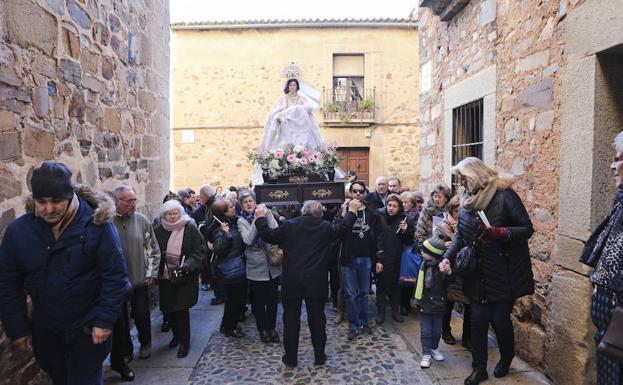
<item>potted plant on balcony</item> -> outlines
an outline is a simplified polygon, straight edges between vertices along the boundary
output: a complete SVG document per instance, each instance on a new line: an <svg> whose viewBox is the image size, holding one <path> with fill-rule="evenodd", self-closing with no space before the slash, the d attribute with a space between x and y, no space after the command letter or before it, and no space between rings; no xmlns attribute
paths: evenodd
<svg viewBox="0 0 623 385"><path fill-rule="evenodd" d="M367 99L359 100L357 101L358 110L364 112L369 112L373 110L375 105L375 101L369 98L365 98Z"/></svg>

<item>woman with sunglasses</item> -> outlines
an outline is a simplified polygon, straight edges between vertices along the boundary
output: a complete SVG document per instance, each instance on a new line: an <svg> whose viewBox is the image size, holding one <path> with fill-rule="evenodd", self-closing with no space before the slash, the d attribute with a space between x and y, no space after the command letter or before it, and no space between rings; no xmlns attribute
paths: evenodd
<svg viewBox="0 0 623 385"><path fill-rule="evenodd" d="M370 282L372 266L374 265L377 272L382 270L383 252L383 232L380 226L379 217L371 207L365 204L356 213L357 219L350 232L342 236L340 252L338 256L341 271L342 287L346 304L346 312L349 325L348 339L353 341L360 332L368 334L372 333L368 320L367 296L370 290ZM363 202L367 192L365 183L361 181L354 181L349 187L351 198ZM342 221L348 210L348 205L345 203L340 214L336 216L335 223Z"/></svg>

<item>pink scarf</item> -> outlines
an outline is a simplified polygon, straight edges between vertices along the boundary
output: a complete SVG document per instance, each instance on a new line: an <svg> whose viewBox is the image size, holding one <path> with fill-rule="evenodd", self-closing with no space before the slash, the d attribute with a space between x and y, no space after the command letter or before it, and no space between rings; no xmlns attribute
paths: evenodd
<svg viewBox="0 0 623 385"><path fill-rule="evenodd" d="M180 266L181 252L185 228L186 224L192 219L186 215L182 215L178 221L171 223L163 220L162 225L165 230L171 232L171 235L168 241L166 251L166 261L163 275L165 279L169 279L169 269L174 269Z"/></svg>

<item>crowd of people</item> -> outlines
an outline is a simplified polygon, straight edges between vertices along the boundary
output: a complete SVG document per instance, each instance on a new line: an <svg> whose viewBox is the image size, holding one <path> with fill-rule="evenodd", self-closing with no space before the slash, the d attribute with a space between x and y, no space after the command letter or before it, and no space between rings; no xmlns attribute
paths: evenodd
<svg viewBox="0 0 623 385"><path fill-rule="evenodd" d="M398 177L379 177L371 189L352 172L347 174L345 203L324 206L316 201L307 201L300 207L269 207L257 203L252 189L231 187L225 191L207 184L200 187L198 195L190 188L167 194L154 221L137 211L138 199L133 186L121 185L108 195L71 184L71 171L61 163L45 162L32 173L32 198L27 203L26 214L10 224L0 246L0 315L5 332L18 350L33 349L37 362L51 376L53 384L102 384L102 362L110 351L110 366L127 382L136 377L129 365L135 354L130 332L130 316L137 328L140 360L151 356L150 286L158 285L159 309L163 314L162 332L173 332L168 346L181 358L189 354L191 339L190 309L197 303L199 290L214 290L212 305L225 304L219 332L230 338L248 338L240 327L250 304L261 343L284 343L283 363L289 367L297 367L301 310L305 301L316 366L326 363L326 302L331 301L336 310L334 323L348 322L347 339L352 343L363 334L374 334L374 326L385 323L387 312L396 323L420 321L422 353L421 368L445 359L439 343L457 344L449 324L457 309L463 316L463 332L459 342L472 353L472 372L464 381L466 385L476 385L486 380L489 325L496 334L501 357L493 372L495 377L506 377L516 352L511 314L515 299L535 292L528 245L533 229L529 216L510 179L505 179L479 159L470 156L453 167L461 192L456 196L448 185L437 184L428 195L403 187ZM616 283L607 268L620 264L621 254L612 252L619 239L608 240L622 228L618 196L613 212L587 244L582 261L597 268L591 279L596 288L593 312L602 337L612 315ZM402 259L406 252L421 256L417 282L401 284ZM601 385L620 377L619 363L598 354ZM283 337L278 336L276 317L279 302L283 307ZM374 300L376 317L368 319L370 299ZM623 175L623 161L618 158L612 167ZM623 137L619 134L616 154L623 153ZM27 310L26 293L32 299L32 314Z"/></svg>

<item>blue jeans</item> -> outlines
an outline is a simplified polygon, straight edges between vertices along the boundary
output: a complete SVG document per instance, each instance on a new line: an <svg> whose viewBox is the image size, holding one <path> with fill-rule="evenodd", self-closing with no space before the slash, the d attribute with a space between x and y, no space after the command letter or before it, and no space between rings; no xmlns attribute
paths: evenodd
<svg viewBox="0 0 623 385"><path fill-rule="evenodd" d="M420 314L421 342L423 355L432 354L432 350L438 349L440 339L442 332L443 314L421 313Z"/></svg>
<svg viewBox="0 0 623 385"><path fill-rule="evenodd" d="M347 318L349 322L349 331L355 331L368 324L367 296L369 291L370 284L371 262L371 258L363 256L361 257L355 257L351 266L341 266L342 272L343 286L346 308Z"/></svg>

